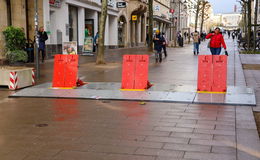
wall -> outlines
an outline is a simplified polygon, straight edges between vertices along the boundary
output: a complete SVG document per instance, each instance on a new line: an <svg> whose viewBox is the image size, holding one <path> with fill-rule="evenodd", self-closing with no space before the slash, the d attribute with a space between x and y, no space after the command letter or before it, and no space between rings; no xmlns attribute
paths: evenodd
<svg viewBox="0 0 260 160"><path fill-rule="evenodd" d="M0 16L1 14L0 23L0 60L3 56L4 52L4 37L2 33L2 32L7 26L7 10L5 1L1 0L0 3Z"/></svg>

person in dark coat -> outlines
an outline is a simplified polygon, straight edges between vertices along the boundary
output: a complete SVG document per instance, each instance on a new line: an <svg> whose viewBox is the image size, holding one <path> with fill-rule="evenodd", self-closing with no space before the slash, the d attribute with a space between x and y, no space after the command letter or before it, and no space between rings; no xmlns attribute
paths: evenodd
<svg viewBox="0 0 260 160"><path fill-rule="evenodd" d="M162 61L162 52L161 54L162 50L163 44L165 41L165 40L162 35L161 35L159 30L156 30L156 33L153 39L154 44L154 48L156 51L155 55L156 59L156 64L159 60L160 64Z"/></svg>
<svg viewBox="0 0 260 160"><path fill-rule="evenodd" d="M38 51L39 55L41 52L42 56L42 63L44 62L45 56L45 42L48 38L48 36L46 32L44 31L44 27L40 27L38 33L38 38L39 46Z"/></svg>

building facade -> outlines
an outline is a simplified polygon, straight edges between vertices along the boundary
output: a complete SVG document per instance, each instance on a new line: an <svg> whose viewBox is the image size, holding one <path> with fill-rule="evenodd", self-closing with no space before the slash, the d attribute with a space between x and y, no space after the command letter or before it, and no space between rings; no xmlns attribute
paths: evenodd
<svg viewBox="0 0 260 160"><path fill-rule="evenodd" d="M61 53L62 46L62 42L76 41L78 45L78 51L81 52L85 37L89 36L94 38L98 30L98 25L101 9L101 1L99 0L57 0L53 2L48 1L44 1L43 7L44 9L44 25L45 29L49 34L49 38L47 42L47 52L51 54ZM116 1L110 0L108 4L108 14L106 22L105 31L105 46L108 48L116 48L118 44L117 39L118 17L118 11L116 7Z"/></svg>
<svg viewBox="0 0 260 160"><path fill-rule="evenodd" d="M3 57L4 51L5 53L4 44L4 38L2 32L6 27L11 25L17 27L21 27L25 33L26 38L33 41L34 39L34 32L35 34L34 25L34 0L0 0L0 16L1 14L0 23L0 58ZM42 26L43 24L43 7L42 5L44 0L38 0L38 9L39 25Z"/></svg>
<svg viewBox="0 0 260 160"><path fill-rule="evenodd" d="M148 1L146 0L126 0L126 8L123 8L119 9L118 20L118 26L117 30L118 34L118 46L121 47L129 47L144 46L146 41L146 36L148 20L147 19ZM137 18L133 20L133 16Z"/></svg>

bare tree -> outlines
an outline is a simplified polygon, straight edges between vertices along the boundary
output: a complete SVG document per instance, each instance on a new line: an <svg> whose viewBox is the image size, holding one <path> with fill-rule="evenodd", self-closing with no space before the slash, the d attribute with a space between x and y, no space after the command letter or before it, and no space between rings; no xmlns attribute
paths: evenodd
<svg viewBox="0 0 260 160"><path fill-rule="evenodd" d="M251 38L251 33L252 29L251 31L252 26L251 17L252 19L251 14L252 14L251 11L252 13L251 2L253 0L241 0L239 1L240 3L244 8L244 15L245 21L244 19L245 23L244 21L246 27L245 31L246 31L247 42L247 46L249 50L251 46L250 47L250 43L252 36Z"/></svg>
<svg viewBox="0 0 260 160"><path fill-rule="evenodd" d="M152 41L153 37L153 0L150 0L148 1L149 5L148 3L149 7L149 43L148 47L149 45L149 50L152 51L153 51L153 39Z"/></svg>
<svg viewBox="0 0 260 160"><path fill-rule="evenodd" d="M197 30L198 22L199 13L200 9L200 2L202 1L198 0L197 0L196 9L195 23L195 30Z"/></svg>
<svg viewBox="0 0 260 160"><path fill-rule="evenodd" d="M99 26L99 32L98 45L99 45L97 57L96 62L96 64L105 64L104 52L105 48L104 43L105 33L105 29L107 14L107 6L108 0L102 0L101 17L100 15Z"/></svg>
<svg viewBox="0 0 260 160"><path fill-rule="evenodd" d="M202 34L204 22L209 18L208 10L209 12L210 5L208 1L202 1L201 5L200 9L201 7L201 10L199 15L201 18L200 34L201 32Z"/></svg>

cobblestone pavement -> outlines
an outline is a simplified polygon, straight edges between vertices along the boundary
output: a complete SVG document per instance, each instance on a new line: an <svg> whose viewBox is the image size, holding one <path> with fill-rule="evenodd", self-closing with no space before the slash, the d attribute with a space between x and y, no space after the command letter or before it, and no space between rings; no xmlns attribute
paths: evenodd
<svg viewBox="0 0 260 160"><path fill-rule="evenodd" d="M73 99L38 99L22 98L12 99L7 96L13 92L0 88L0 160L7 160L256 160L260 158L260 144L251 107L243 106L230 106L191 104L173 103L147 103L143 106L138 102L116 101L97 101ZM182 85L196 85L197 69L197 56L193 56L192 47L189 45L183 48L168 49L169 56L160 64L155 64L153 55L151 57L149 77L152 82L161 83L170 83ZM95 66L91 57L80 57L80 77L86 81L120 82L121 76L121 54L130 53L147 53L146 49L127 49L110 50L107 57L109 63L104 66ZM230 54L229 59L228 85L246 85L245 80L239 57L236 51L236 43L227 40ZM41 65L42 71L42 77L38 83L51 81L53 61L49 60L46 64ZM209 53L206 47L208 42L203 42L201 53Z"/></svg>

